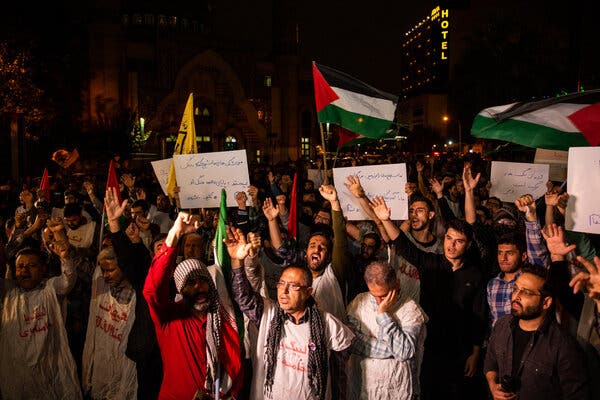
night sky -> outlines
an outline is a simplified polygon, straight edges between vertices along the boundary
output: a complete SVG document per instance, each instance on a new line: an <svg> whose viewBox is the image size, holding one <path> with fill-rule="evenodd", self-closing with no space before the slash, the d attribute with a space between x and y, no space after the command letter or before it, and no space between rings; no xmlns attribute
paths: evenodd
<svg viewBox="0 0 600 400"><path fill-rule="evenodd" d="M258 46L269 46L271 41L272 12L271 8L274 1L292 4L294 19L299 24L300 32L301 54L306 61L314 60L325 65L344 71L382 90L398 94L400 90L400 55L399 50L404 33L429 14L439 2L431 0L413 1L380 1L368 2L352 0L346 1L309 0L300 1L280 0L269 0L243 3L238 0L221 0L213 4L213 21L215 25L215 31L233 40L241 38L254 41Z"/></svg>
<svg viewBox="0 0 600 400"><path fill-rule="evenodd" d="M435 7L436 1L426 1L352 2L343 2L343 6L339 7L339 2L311 0L305 3L308 10L315 11L307 21L302 39L305 55L312 54L314 59L321 63L346 72L382 90L398 94L400 90L400 45L406 31L423 18Z"/></svg>

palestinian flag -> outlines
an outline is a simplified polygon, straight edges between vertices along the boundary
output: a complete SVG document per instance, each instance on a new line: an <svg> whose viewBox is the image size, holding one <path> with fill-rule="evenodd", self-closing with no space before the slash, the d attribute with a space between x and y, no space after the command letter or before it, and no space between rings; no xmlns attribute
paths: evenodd
<svg viewBox="0 0 600 400"><path fill-rule="evenodd" d="M600 89L589 91L533 102L520 103L491 107L483 110L475 117L471 131L472 135L476 137L501 140L515 143L530 147L557 150L567 150L571 147L596 146L600 144Z"/></svg>
<svg viewBox="0 0 600 400"><path fill-rule="evenodd" d="M394 120L398 97L379 90L340 71L313 62L313 76L316 107L319 122L336 124L346 130L340 137L340 145L355 139L363 138L378 139L384 136Z"/></svg>

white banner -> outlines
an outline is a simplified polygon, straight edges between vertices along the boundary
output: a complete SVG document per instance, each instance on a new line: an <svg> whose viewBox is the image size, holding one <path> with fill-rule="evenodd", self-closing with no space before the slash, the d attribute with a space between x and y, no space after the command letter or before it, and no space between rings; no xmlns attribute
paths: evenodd
<svg viewBox="0 0 600 400"><path fill-rule="evenodd" d="M538 148L536 151L535 156L534 163L539 164L549 164L549 179L555 181L564 181L567 177L568 151L550 150Z"/></svg>
<svg viewBox="0 0 600 400"><path fill-rule="evenodd" d="M174 156L175 171L180 191L179 195L182 208L202 208L219 207L221 189L225 188L227 195L227 207L236 206L235 194L241 191L245 192L250 184L247 159L245 150L232 151L178 155Z"/></svg>
<svg viewBox="0 0 600 400"><path fill-rule="evenodd" d="M164 159L151 162L153 169L159 183L164 194L167 195L167 188L168 180L172 158L167 158L169 159Z"/></svg>
<svg viewBox="0 0 600 400"><path fill-rule="evenodd" d="M565 218L565 229L587 233L600 234L600 203L597 198L598 193L600 193L600 147L580 147L569 149L569 157L567 182L569 197Z"/></svg>
<svg viewBox="0 0 600 400"><path fill-rule="evenodd" d="M405 185L407 181L406 164L401 164L393 164L338 168L333 168L333 173L335 185L344 215L350 220L365 220L370 219L362 209L359 202L344 185L347 181L347 177L351 175L357 175L360 179L361 184L368 198L371 199L376 196L383 196L387 205L392 211L391 219L396 220L404 220L408 219L408 198L405 192Z"/></svg>
<svg viewBox="0 0 600 400"><path fill-rule="evenodd" d="M517 163L492 161L491 170L491 184L490 197L494 196L506 202L513 202L522 195L531 194L536 199L542 196L546 193L546 185L549 175L549 164L543 164Z"/></svg>

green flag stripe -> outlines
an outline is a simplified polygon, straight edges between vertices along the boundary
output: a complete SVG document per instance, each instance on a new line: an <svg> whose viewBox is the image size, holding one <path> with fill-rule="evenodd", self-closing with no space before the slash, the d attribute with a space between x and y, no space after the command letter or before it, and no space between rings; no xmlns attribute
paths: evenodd
<svg viewBox="0 0 600 400"><path fill-rule="evenodd" d="M589 144L582 134L578 132L567 132L541 125L513 119L506 120L500 123L496 122L493 118L487 118L479 115L474 118L471 134L475 137L507 141L517 143L526 146L536 148L542 148L554 150L568 150L569 147L578 147L589 146Z"/></svg>
<svg viewBox="0 0 600 400"><path fill-rule="evenodd" d="M367 137L374 138L378 138L384 135L391 125L392 121L372 117L350 112L334 105L330 104L319 112L318 113L318 119L320 123L331 123L336 124L344 128Z"/></svg>
<svg viewBox="0 0 600 400"><path fill-rule="evenodd" d="M220 267L224 277L226 286L230 297L233 299L231 260L225 244L223 241L227 236L227 222L226 192L223 188L221 191L220 207L217 230L215 236L215 242L217 263ZM240 349L242 349L244 345L244 323L243 314L235 301L233 301L234 314L238 331Z"/></svg>

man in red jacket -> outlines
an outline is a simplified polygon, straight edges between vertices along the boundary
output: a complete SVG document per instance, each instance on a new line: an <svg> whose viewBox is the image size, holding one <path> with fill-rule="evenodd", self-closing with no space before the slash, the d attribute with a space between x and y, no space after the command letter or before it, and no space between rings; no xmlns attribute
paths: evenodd
<svg viewBox="0 0 600 400"><path fill-rule="evenodd" d="M164 374L159 399L185 399L202 398L206 394L215 394L218 388L221 399L228 399L237 396L243 383L240 345L234 321L230 321L219 302L219 297L209 273L205 266L197 259L184 260L175 267L178 240L185 234L198 228L197 218L186 213L180 213L169 232L163 246L155 256L146 281L143 293L148 303L156 331L164 367ZM169 292L170 281L173 276L177 290L184 297L182 301L174 302Z"/></svg>

